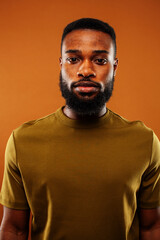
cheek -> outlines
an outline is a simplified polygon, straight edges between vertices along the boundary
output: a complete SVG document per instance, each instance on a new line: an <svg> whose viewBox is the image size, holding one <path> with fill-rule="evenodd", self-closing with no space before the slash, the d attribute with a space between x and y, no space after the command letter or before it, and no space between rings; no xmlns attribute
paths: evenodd
<svg viewBox="0 0 160 240"><path fill-rule="evenodd" d="M70 67L65 68L64 65L61 69L62 78L63 78L66 84L71 91L71 85L73 81L76 81L75 74L77 74L73 71L75 70Z"/></svg>
<svg viewBox="0 0 160 240"><path fill-rule="evenodd" d="M65 64L63 67L62 65L61 73L62 71L63 79L64 77L67 81L68 80L72 81L73 78L75 78L75 74L76 74L75 70L72 66L68 66L68 64L66 68Z"/></svg>
<svg viewBox="0 0 160 240"><path fill-rule="evenodd" d="M114 72L114 68L112 64L109 64L109 68L108 66L106 73L106 77L107 81L111 81L113 77Z"/></svg>
<svg viewBox="0 0 160 240"><path fill-rule="evenodd" d="M108 68L103 71L101 71L97 72L97 77L100 81L104 83L104 84L112 80L113 76L113 68Z"/></svg>
<svg viewBox="0 0 160 240"><path fill-rule="evenodd" d="M61 71L62 75L65 80L67 78L68 80L68 74L65 68L63 67L62 66Z"/></svg>

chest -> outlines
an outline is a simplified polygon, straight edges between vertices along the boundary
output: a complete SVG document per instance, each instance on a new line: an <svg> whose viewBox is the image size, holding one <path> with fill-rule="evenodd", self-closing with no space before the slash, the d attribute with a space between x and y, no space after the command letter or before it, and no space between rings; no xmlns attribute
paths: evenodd
<svg viewBox="0 0 160 240"><path fill-rule="evenodd" d="M45 136L38 139L33 138L22 148L20 153L21 155L20 167L26 184L32 188L31 186L37 186L46 185L48 189L68 189L68 191L81 192L91 190L98 193L102 189L111 189L115 185L118 191L129 186L129 187L137 190L140 186L141 178L146 168L149 161L149 154L146 150L144 142L135 136L126 133L120 134L117 132L111 134L108 132L103 135L101 131L98 135L83 131L78 133L73 132L69 135L59 135L51 137L47 139Z"/></svg>

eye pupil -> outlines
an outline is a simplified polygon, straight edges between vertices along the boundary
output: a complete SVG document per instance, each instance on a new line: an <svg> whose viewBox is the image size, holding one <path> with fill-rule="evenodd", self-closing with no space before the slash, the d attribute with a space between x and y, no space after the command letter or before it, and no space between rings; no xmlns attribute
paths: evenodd
<svg viewBox="0 0 160 240"><path fill-rule="evenodd" d="M107 60L105 59L96 59L97 63L102 64L106 64L107 62Z"/></svg>
<svg viewBox="0 0 160 240"><path fill-rule="evenodd" d="M69 63L76 63L77 62L77 58L75 57L68 57L67 60Z"/></svg>
<svg viewBox="0 0 160 240"><path fill-rule="evenodd" d="M102 65L107 63L107 59L102 59L104 58L100 59L102 58L99 58L95 59L95 62L98 62L96 63ZM69 60L67 61L71 63L75 63L79 60L75 57L70 57L66 59Z"/></svg>

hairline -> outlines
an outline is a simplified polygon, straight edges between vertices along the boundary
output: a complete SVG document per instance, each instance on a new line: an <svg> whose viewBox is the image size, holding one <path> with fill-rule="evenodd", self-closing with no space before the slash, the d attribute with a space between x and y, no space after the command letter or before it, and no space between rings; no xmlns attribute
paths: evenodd
<svg viewBox="0 0 160 240"><path fill-rule="evenodd" d="M61 41L61 55L62 53L62 46L65 39L68 34L75 31L80 30L88 30L101 32L106 34L109 35L112 41L114 48L114 57L116 57L116 46L115 42L112 37L111 34L108 33L104 31L98 29L88 28L76 28L78 29L74 29L67 33Z"/></svg>

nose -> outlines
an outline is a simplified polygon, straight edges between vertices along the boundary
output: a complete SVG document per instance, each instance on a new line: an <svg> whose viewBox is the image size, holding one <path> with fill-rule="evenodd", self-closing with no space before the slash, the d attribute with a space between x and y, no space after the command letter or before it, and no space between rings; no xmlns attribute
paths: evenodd
<svg viewBox="0 0 160 240"><path fill-rule="evenodd" d="M88 60L84 60L86 61L83 61L79 68L77 72L78 77L95 77L96 75L96 74L93 68L92 63Z"/></svg>

